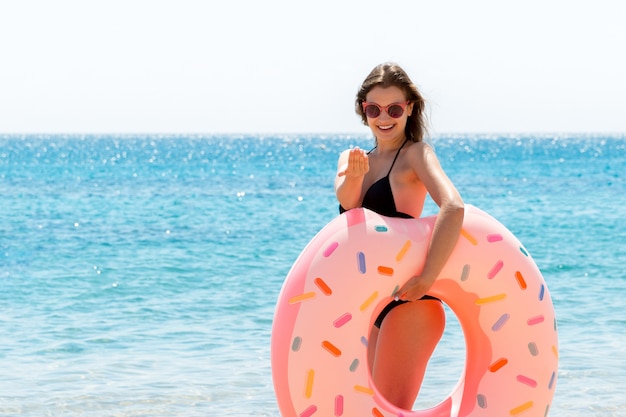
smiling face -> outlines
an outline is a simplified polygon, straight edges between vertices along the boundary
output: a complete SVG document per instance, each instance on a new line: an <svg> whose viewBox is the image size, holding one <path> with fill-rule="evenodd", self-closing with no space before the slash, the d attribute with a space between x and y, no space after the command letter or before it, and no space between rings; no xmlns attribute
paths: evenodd
<svg viewBox="0 0 626 417"><path fill-rule="evenodd" d="M378 117L374 118L367 117L367 123L377 140L379 144L386 143L394 144L405 141L405 129L408 117L411 113L413 108L413 104L409 103L401 117L397 118L390 117L386 111L381 111ZM366 96L367 103L374 103L383 108L395 103L400 104L405 103L407 99L403 91L394 85L386 88L376 86L369 91Z"/></svg>

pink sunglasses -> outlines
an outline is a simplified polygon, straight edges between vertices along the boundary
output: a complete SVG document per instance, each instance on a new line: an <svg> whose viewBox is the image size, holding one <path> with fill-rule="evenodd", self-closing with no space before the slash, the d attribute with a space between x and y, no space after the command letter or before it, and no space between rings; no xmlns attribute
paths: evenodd
<svg viewBox="0 0 626 417"><path fill-rule="evenodd" d="M409 101L404 103L393 103L389 105L384 107L377 104L376 103L364 102L362 104L365 115L369 118L378 118L383 110L392 118L400 118L404 113L406 107L409 103Z"/></svg>

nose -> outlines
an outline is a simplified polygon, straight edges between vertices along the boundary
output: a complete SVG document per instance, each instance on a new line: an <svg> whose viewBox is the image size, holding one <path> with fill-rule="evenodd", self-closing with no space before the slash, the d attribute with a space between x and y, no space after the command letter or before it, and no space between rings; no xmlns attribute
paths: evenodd
<svg viewBox="0 0 626 417"><path fill-rule="evenodd" d="M387 109L385 109L381 111L379 116L378 117L379 120L383 120L384 121L393 119L388 115Z"/></svg>

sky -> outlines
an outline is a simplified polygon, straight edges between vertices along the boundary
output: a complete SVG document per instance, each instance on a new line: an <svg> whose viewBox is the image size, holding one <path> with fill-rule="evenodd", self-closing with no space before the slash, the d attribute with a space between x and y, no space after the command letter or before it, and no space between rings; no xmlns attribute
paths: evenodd
<svg viewBox="0 0 626 417"><path fill-rule="evenodd" d="M626 2L622 0L472 0L433 1L413 0L378 1L364 0L169 0L54 0L0 1L0 133L192 133L205 134L362 133L367 131L354 112L354 97L362 81L376 64L388 61L399 63L409 74L427 99L432 133L626 133Z"/></svg>

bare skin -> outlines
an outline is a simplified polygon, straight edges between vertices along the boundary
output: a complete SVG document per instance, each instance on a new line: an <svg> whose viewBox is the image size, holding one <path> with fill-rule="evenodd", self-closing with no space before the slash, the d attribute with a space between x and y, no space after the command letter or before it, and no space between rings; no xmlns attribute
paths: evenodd
<svg viewBox="0 0 626 417"><path fill-rule="evenodd" d="M397 210L418 219L421 215L427 192L440 209L434 226L427 258L422 272L408 280L400 289L397 294L401 299L411 301L394 308L385 318L380 329L374 328L370 336L368 352L368 359L374 383L382 395L393 404L404 409L411 409L420 389L428 362L443 333L445 325L445 317L442 304L435 300L418 300L427 293L442 269L457 241L463 220L464 206L460 195L443 170L432 148L424 143L407 142L402 149L390 175L390 182ZM345 209L359 207L368 188L376 181L386 175L398 150L405 141L404 127L413 107L410 103L403 116L397 119L392 118L384 111L376 118L368 119L368 124L377 140L377 148L368 155L363 150L356 148L342 152L339 160L335 187L338 200ZM383 106L407 101L403 91L396 87L375 87L367 95L367 101Z"/></svg>

